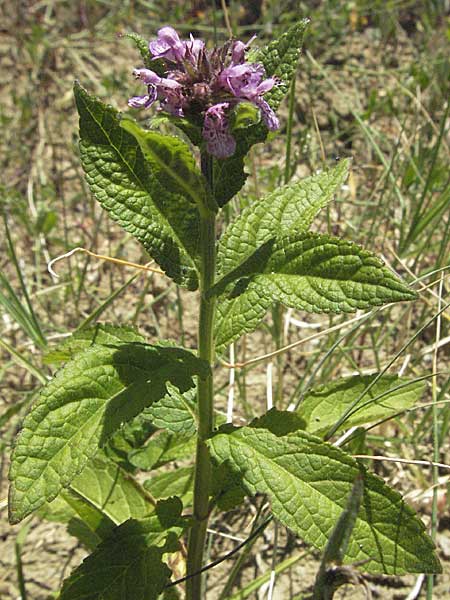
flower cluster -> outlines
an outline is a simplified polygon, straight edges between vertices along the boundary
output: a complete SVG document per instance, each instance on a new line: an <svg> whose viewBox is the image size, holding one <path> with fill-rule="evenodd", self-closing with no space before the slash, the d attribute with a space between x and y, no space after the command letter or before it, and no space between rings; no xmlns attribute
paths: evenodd
<svg viewBox="0 0 450 600"><path fill-rule="evenodd" d="M149 42L149 50L154 60L162 58L165 69L164 76L160 76L151 69L134 69L134 75L147 86L147 94L129 99L129 106L136 108L148 108L159 100L159 109L175 116L196 119L200 116L203 124L202 135L206 142L207 152L218 158L226 158L234 154L236 147L236 142L230 129L230 112L239 102L252 102L259 110L262 118L269 130L276 130L279 126L279 120L263 96L277 84L275 78L267 78L262 64L246 62L245 53L252 40L246 44L238 40L232 40L219 47L207 50L203 41L192 37L188 40L181 40L174 28L166 26L159 30L157 39Z"/></svg>

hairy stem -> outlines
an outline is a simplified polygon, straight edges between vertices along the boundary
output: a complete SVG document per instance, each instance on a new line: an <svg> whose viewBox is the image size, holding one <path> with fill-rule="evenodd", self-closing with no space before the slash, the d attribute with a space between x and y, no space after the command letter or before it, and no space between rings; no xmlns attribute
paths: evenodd
<svg viewBox="0 0 450 600"><path fill-rule="evenodd" d="M198 380L198 431L195 470L193 510L194 521L190 534L188 547L187 574L197 573L202 568L209 511L209 493L211 482L211 465L205 440L213 430L213 407L214 385L212 371L207 378ZM201 225L200 238L201 254L200 303L198 337L198 351L199 357L209 362L212 370L214 357L214 346L213 331L215 311L215 298L207 298L207 293L214 282L216 257L215 240L215 229L216 223L215 214L206 209L201 216ZM186 593L187 600L204 600L201 574L187 580ZM211 163L205 159L202 163L202 171L211 183Z"/></svg>

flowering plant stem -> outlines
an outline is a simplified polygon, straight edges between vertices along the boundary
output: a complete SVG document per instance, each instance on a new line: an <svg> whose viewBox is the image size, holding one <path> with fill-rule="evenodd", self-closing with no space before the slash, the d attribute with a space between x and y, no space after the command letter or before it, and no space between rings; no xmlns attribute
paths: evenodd
<svg viewBox="0 0 450 600"><path fill-rule="evenodd" d="M215 297L208 298L207 293L214 283L216 263L216 214L207 208L201 212L200 231L201 271L200 276L200 302L198 336L198 354L200 358L208 362L211 367L211 374L205 379L198 378L198 431L195 470L193 510L194 521L189 538L187 564L187 571L188 575L199 572L202 567L209 510L209 493L211 485L211 464L205 440L212 432L214 424L213 408L214 390L214 384L212 371L214 356L214 340L213 333L215 310ZM204 597L202 590L202 577L200 574L187 580L186 594L187 600L199 600ZM208 156L202 156L202 171L210 184L212 184L212 159Z"/></svg>

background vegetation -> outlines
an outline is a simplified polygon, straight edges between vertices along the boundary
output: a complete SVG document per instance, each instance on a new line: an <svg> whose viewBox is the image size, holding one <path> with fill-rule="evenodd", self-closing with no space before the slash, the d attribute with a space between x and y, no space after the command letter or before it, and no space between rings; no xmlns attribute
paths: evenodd
<svg viewBox="0 0 450 600"><path fill-rule="evenodd" d="M145 265L148 260L141 249L109 220L87 190L77 153L77 122L72 94L72 81L77 78L91 91L126 112L126 100L136 88L130 71L139 64L135 49L121 34L133 30L150 39L161 25L170 24L186 35L192 32L212 41L225 39L230 29L238 38L268 40L301 16L311 18L303 56L289 102L281 109L282 131L263 148L256 147L248 160L249 181L227 213L227 217L285 180L306 175L347 156L353 157L351 176L321 225L322 230L352 238L378 253L421 293L418 302L401 304L314 338L290 350L283 374L285 394L279 408L298 402L307 388L338 376L384 369L414 377L428 376L424 406L367 432L361 453L449 464L450 386L448 375L449 309L437 315L449 300L448 270L450 232L449 135L450 25L447 2L435 0L272 1L228 2L225 16L221 2L166 0L60 0L20 1L4 0L1 5L0 220L0 499L6 498L9 449L23 414L50 370L45 357L54 345L84 323L100 320L136 325L151 340L160 337L178 338L189 347L195 346L195 309L189 292L180 292L162 277L78 253L55 266L59 280L47 273L48 260L76 248ZM8 527L3 503L0 525L0 598L51 598L62 580L84 555L79 543L60 525L35 518L19 527ZM269 527L242 557L235 598L266 597L272 569L277 573L272 598L295 598L307 591L318 565L317 558L298 539ZM435 598L446 598L450 586L449 469L374 460L373 469L402 491L434 530L445 573L435 580ZM231 371L222 368L223 389L219 401L225 414L233 404L235 422L261 413L271 398L271 375L278 367L266 362ZM273 350L281 328L285 343L295 342L350 319L289 313L272 315L259 330L235 346L234 359L244 362ZM247 514L231 513L225 522L215 522L210 538L212 559L231 549L234 543L229 537L247 537L256 508L250 501ZM417 583L414 577L368 579L368 584L381 598L406 598ZM208 577L212 588L225 569L221 566Z"/></svg>

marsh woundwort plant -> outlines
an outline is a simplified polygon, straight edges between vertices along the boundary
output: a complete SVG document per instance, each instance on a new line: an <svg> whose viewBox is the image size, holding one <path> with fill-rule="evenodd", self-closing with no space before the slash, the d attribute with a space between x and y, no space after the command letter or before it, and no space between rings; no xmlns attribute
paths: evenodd
<svg viewBox="0 0 450 600"><path fill-rule="evenodd" d="M187 600L207 598L202 575L209 516L240 506L246 496L260 495L270 501L270 513L261 514L262 524L273 518L325 553L314 592L316 598L329 597L337 583L326 578L328 564L358 563L364 571L380 573L438 572L441 567L422 523L397 493L343 448L332 445L333 436L351 427L382 419L412 405L423 393L423 379L413 381L384 373L344 378L306 392L297 410L282 410L282 404L242 427L223 424L216 414L214 377L220 357L231 343L257 328L273 304L315 313L348 313L396 302L413 300L417 295L374 255L351 241L309 231L314 218L346 181L348 160L303 180L292 180L245 208L225 228L220 213L246 182L245 158L252 146L280 127L276 112L295 75L306 21L299 22L265 48L233 39L214 49L194 37L183 40L172 27L163 27L149 44L135 34L129 34L141 53L142 66L133 72L146 91L128 101L133 109L150 109L151 120L147 130L75 84L75 96L80 119L80 158L90 189L107 213L143 246L170 279L196 296L199 305L197 352L182 348L167 340L149 344L134 328L104 325L80 329L53 353L53 361L66 363L45 386L25 419L11 458L9 509L11 523L17 523L35 511L60 512L91 553L63 584L60 600L152 600L173 591L169 555L184 549L183 537L187 537L186 574L177 589L185 587ZM140 469L153 471L143 488L135 477ZM194 455L193 464L179 466ZM219 221L224 231L218 240Z"/></svg>

